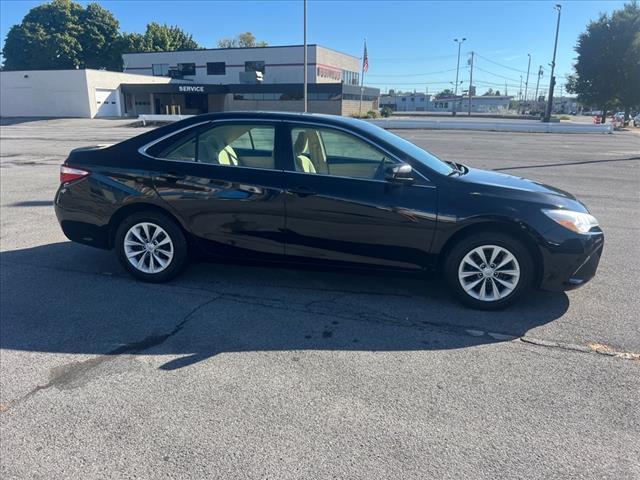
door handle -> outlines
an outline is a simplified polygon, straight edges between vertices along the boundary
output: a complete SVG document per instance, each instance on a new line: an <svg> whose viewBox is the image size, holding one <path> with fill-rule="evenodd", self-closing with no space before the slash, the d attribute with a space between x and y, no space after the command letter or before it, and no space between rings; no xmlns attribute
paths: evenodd
<svg viewBox="0 0 640 480"><path fill-rule="evenodd" d="M296 186L298 187L293 187L286 190L288 192L287 193L299 196L300 197L304 197L309 196L317 194L316 193L313 189L307 186Z"/></svg>

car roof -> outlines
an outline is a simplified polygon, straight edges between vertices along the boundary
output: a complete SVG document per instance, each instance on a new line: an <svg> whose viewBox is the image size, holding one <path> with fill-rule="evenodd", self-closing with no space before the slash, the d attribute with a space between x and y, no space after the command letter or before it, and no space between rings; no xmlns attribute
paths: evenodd
<svg viewBox="0 0 640 480"><path fill-rule="evenodd" d="M208 113L199 115L195 117L199 120L238 119L242 119L287 120L295 122L308 121L346 126L356 127L362 121L354 118L335 115L313 113L293 112L271 111L232 111L228 112Z"/></svg>

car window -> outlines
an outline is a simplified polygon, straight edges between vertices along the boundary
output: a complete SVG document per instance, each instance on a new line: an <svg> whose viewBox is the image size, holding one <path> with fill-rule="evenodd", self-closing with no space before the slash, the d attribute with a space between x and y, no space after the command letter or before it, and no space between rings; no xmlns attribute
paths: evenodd
<svg viewBox="0 0 640 480"><path fill-rule="evenodd" d="M236 124L227 123L220 125L202 128L195 127L192 131L185 134L180 134L176 140L169 139L164 141L160 149L150 149L149 153L157 157L171 160L190 161L217 165L272 169L275 168L274 154L275 134L275 127L271 126L246 124L242 123Z"/></svg>
<svg viewBox="0 0 640 480"><path fill-rule="evenodd" d="M327 128L292 128L291 134L295 165L295 169L299 172L368 179L381 178L384 174L385 165L396 163L388 155L365 141L353 135L340 131Z"/></svg>

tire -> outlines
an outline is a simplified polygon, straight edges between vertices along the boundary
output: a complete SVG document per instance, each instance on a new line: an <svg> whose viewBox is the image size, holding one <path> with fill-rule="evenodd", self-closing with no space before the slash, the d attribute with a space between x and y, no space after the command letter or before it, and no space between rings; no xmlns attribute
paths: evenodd
<svg viewBox="0 0 640 480"><path fill-rule="evenodd" d="M177 276L186 266L188 262L188 248L186 239L180 227L169 217L160 213L150 211L135 213L124 219L117 229L114 242L116 253L122 265L133 277L146 282L160 283L168 281ZM156 245L146 240L153 240ZM149 244L148 249L145 244Z"/></svg>
<svg viewBox="0 0 640 480"><path fill-rule="evenodd" d="M451 249L444 263L444 274L452 292L458 300L467 306L482 310L497 310L505 308L513 304L532 287L534 276L534 266L531 255L526 246L512 236L500 233L483 232L462 239ZM489 263L494 254L493 264Z"/></svg>

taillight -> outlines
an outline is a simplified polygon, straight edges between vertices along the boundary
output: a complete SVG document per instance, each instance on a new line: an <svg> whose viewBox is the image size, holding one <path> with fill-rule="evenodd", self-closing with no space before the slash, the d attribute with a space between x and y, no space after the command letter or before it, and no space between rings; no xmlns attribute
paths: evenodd
<svg viewBox="0 0 640 480"><path fill-rule="evenodd" d="M66 183L74 181L86 177L91 172L75 168L72 168L65 165L61 165L60 170L60 183Z"/></svg>

